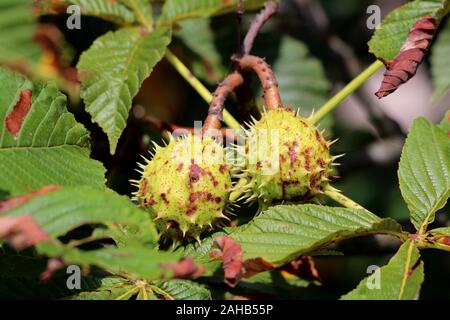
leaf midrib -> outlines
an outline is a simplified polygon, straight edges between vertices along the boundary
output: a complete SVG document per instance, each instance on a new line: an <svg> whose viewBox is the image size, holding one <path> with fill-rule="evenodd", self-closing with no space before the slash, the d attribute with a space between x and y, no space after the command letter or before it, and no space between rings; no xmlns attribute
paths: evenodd
<svg viewBox="0 0 450 320"><path fill-rule="evenodd" d="M402 300L402 299L406 285L409 271L409 267L411 263L412 256L412 252L414 247L414 242L410 240L410 244L408 248L406 259L405 267L404 272L402 278L402 282L400 288L399 294L398 296L398 300Z"/></svg>

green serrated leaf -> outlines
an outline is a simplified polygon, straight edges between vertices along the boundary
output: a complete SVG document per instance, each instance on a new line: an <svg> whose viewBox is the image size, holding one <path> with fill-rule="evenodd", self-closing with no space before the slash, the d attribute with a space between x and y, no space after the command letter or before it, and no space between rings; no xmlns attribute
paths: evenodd
<svg viewBox="0 0 450 320"><path fill-rule="evenodd" d="M437 39L433 45L433 49L431 57L431 66L432 78L435 91L433 96L433 100L437 101L444 96L446 92L450 89L450 79L448 76L450 73L450 67L448 62L448 58L450 55L450 19L442 30L438 35Z"/></svg>
<svg viewBox="0 0 450 320"><path fill-rule="evenodd" d="M175 279L174 280L162 281L155 283L159 290L155 290L155 293L162 295L165 299L169 298L175 300L211 300L211 295L210 291L206 288L192 281Z"/></svg>
<svg viewBox="0 0 450 320"><path fill-rule="evenodd" d="M63 4L68 5L77 5L81 7L81 12L83 15L94 16L110 21L119 25L126 25L133 24L136 20L133 12L128 9L125 5L121 3L116 0L63 0Z"/></svg>
<svg viewBox="0 0 450 320"><path fill-rule="evenodd" d="M415 0L396 9L389 13L377 29L369 42L369 51L373 53L376 57L387 61L392 60L399 52L401 47L405 41L410 30L416 21L423 16L430 14L434 15L439 22L450 8L450 0Z"/></svg>
<svg viewBox="0 0 450 320"><path fill-rule="evenodd" d="M230 236L241 246L244 254L244 259L250 259L259 257L279 266L301 255L314 251L331 243L354 237L375 233L396 233L401 232L400 226L391 219L382 219L366 211L344 208L330 207L315 205L281 205L270 208L246 225L238 228Z"/></svg>
<svg viewBox="0 0 450 320"><path fill-rule="evenodd" d="M12 195L27 193L47 185L73 186L78 185L89 185L103 188L105 181L105 170L100 162L89 159L90 147L90 140L89 133L82 124L77 123L73 115L66 110L66 97L52 84L45 85L39 84L34 85L29 81L22 77L0 69L0 82L2 86L0 91L0 189ZM5 119L10 115L20 98L20 93L26 90L32 90L32 104L22 123L20 131L14 137L5 125Z"/></svg>
<svg viewBox="0 0 450 320"><path fill-rule="evenodd" d="M194 18L203 18L235 11L237 7L237 0L231 0L227 1L219 0L167 0L164 4L161 15L158 21L159 24L171 24L179 20ZM265 0L244 0L244 5L247 10L256 9L262 6L265 2Z"/></svg>
<svg viewBox="0 0 450 320"><path fill-rule="evenodd" d="M126 124L133 97L137 94L142 83L150 74L155 66L162 58L171 38L171 30L166 28L158 29L150 34L138 28L125 28L114 32L110 32L96 40L89 50L83 53L77 66L83 78L81 95L86 105L86 109L91 115L94 122L98 123L103 130L108 136L110 144L110 152L114 153L119 139Z"/></svg>
<svg viewBox="0 0 450 320"><path fill-rule="evenodd" d="M411 221L420 233L424 233L428 225L433 222L437 211L444 206L450 195L450 141L445 132L422 117L415 120L411 128L405 143L400 160L398 173L401 192L404 199L407 204L410 211Z"/></svg>
<svg viewBox="0 0 450 320"><path fill-rule="evenodd" d="M420 253L413 241L406 241L400 248L396 255L391 259L387 265L382 267L373 273L359 284L357 288L342 297L343 300L410 300L418 298L420 291L421 285L424 279L424 268L423 263L420 259Z"/></svg>
<svg viewBox="0 0 450 320"><path fill-rule="evenodd" d="M159 236L153 223L146 212L136 207L126 197L117 195L116 193L110 190L98 190L91 187L83 186L81 187L69 187L40 196L35 197L14 209L5 213L9 216L17 216L25 213L32 216L46 233L55 239L80 226L86 224L94 224L98 223L103 224L111 228L117 228L117 223L130 229L121 229L116 232L123 232L128 231L126 236L137 239L142 243L155 244L158 240Z"/></svg>

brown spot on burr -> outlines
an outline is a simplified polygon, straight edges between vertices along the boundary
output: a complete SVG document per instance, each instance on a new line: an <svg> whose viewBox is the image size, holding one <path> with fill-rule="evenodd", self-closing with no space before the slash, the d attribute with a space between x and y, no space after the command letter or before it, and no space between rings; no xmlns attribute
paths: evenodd
<svg viewBox="0 0 450 320"><path fill-rule="evenodd" d="M228 167L226 166L228 165L223 164L221 166L220 164L219 170L221 174L224 174L226 171Z"/></svg>
<svg viewBox="0 0 450 320"><path fill-rule="evenodd" d="M197 211L198 207L194 204L192 205L190 205L187 210L186 213L189 216L191 216Z"/></svg>
<svg viewBox="0 0 450 320"><path fill-rule="evenodd" d="M214 197L210 192L195 192L190 194L189 199L188 207L186 211L187 216L192 216L198 209L197 202L201 199L203 199L210 202L220 203L222 198L218 197Z"/></svg>
<svg viewBox="0 0 450 320"><path fill-rule="evenodd" d="M210 171L208 171L206 172L209 177L210 177L211 181L212 182L214 187L217 187L218 186L218 182L216 178L214 176Z"/></svg>
<svg viewBox="0 0 450 320"><path fill-rule="evenodd" d="M313 190L317 189L318 187L318 182L320 181L320 177L318 175L314 174L312 174L310 178L310 189Z"/></svg>
<svg viewBox="0 0 450 320"><path fill-rule="evenodd" d="M156 202L154 198L152 196L149 200L148 198L147 204L150 206L152 206L156 204Z"/></svg>
<svg viewBox="0 0 450 320"><path fill-rule="evenodd" d="M322 137L321 136L318 130L316 128L315 133L315 135L316 139L322 147L326 150L328 149L328 147L326 143Z"/></svg>
<svg viewBox="0 0 450 320"><path fill-rule="evenodd" d="M311 169L311 157L312 151L311 147L307 147L302 153L303 157L304 155L305 163L305 169L308 171L312 170Z"/></svg>
<svg viewBox="0 0 450 320"><path fill-rule="evenodd" d="M208 192L195 192L191 194L190 194L189 198L189 202L191 203L195 202L202 197L208 194Z"/></svg>
<svg viewBox="0 0 450 320"><path fill-rule="evenodd" d="M325 169L326 164L324 160L320 158L316 160L316 162L319 167L323 169L324 167Z"/></svg>
<svg viewBox="0 0 450 320"><path fill-rule="evenodd" d="M295 150L298 145L298 144L295 140L292 145L293 146L289 146L288 151L289 156L290 158L291 166L293 166L297 160L298 159L296 150Z"/></svg>
<svg viewBox="0 0 450 320"><path fill-rule="evenodd" d="M193 184L199 181L202 176L204 176L205 172L206 171L196 164L197 163L192 162L189 172L189 185L192 186L192 184Z"/></svg>
<svg viewBox="0 0 450 320"><path fill-rule="evenodd" d="M166 205L170 204L169 200L168 202L167 195L165 193L161 193L160 196L162 200L163 200Z"/></svg>

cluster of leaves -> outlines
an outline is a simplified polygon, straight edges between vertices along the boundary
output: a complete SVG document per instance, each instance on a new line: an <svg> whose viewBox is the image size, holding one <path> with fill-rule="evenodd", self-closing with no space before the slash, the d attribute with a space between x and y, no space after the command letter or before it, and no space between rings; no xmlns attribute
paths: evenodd
<svg viewBox="0 0 450 320"><path fill-rule="evenodd" d="M0 292L14 293L14 289L36 286L39 276L45 280L54 275L46 287L52 296L79 299L207 299L212 297L207 285L223 279L232 286L259 288L265 285L306 287L317 281L313 264L304 257L334 253L326 250L329 245L349 238L377 234L386 234L399 238L403 243L396 255L380 270L382 290L369 290L367 284L376 274L363 280L357 288L342 297L346 299L417 299L424 276L419 250L430 248L450 251L450 230L446 228L428 230L438 210L444 207L450 195L450 114L437 126L422 118L415 121L407 138L399 165L399 182L402 195L410 211L411 221L418 231L413 234L403 231L398 223L391 219L382 219L367 210L305 204L272 206L248 223L219 231L203 240L202 244L190 244L176 250L159 249L159 235L147 212L135 206L127 197L119 195L105 186L105 170L101 163L90 158L90 134L66 108L66 98L54 84L34 82L5 70L0 70L0 197L5 199L0 204L0 235L19 251L0 241ZM178 35L190 49L202 56L207 52L207 62L220 74L224 73L216 48L206 47L212 42L190 36L198 28L205 28L202 37L211 36L208 17L235 10L237 1L187 0L166 0L162 7L145 0L72 0L50 1L40 0L40 12L57 12L60 5L80 4L83 14L97 16L115 23L119 28L100 37L81 57L77 67L82 81L81 94L87 110L108 136L112 153L124 129L132 101L143 82L166 53L176 24L182 27ZM306 105L307 110L321 105L329 87L318 62L308 56L306 48L296 40L284 37L275 68L286 103ZM432 13L439 22L448 11L449 1L422 1L416 0L389 15L370 43L371 51L386 62L396 58L417 20ZM442 71L447 44L448 25L439 37L434 54L437 95L449 89L448 79ZM71 264L82 266L85 276L81 292L75 294L66 291L64 277L58 277L58 269ZM20 56L13 52L32 33L16 27L19 37L1 37L0 48L11 48L2 62L11 65L10 58ZM27 0L14 0L0 5L9 8L25 7ZM299 277L297 271L300 264L307 265L310 277ZM260 7L264 1L251 0L245 2L248 9ZM303 60L302 66L290 67L292 59ZM74 231L85 236L73 238ZM24 49L24 55L35 51ZM162 13L155 18L154 10ZM20 250L32 246L32 250Z"/></svg>

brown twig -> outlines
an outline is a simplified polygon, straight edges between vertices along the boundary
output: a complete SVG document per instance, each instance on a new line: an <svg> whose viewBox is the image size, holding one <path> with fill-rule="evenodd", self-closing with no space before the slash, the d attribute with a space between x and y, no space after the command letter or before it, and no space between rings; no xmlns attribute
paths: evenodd
<svg viewBox="0 0 450 320"><path fill-rule="evenodd" d="M257 75L261 82L264 92L264 99L266 107L270 110L279 108L283 107L281 98L279 94L278 83L272 69L268 63L262 58L250 55L248 55L241 57L233 57L234 60L243 71L253 70Z"/></svg>
<svg viewBox="0 0 450 320"><path fill-rule="evenodd" d="M260 114L254 98L254 93L252 85L252 70L248 71L241 70L241 73L244 79L244 84L235 91L241 117L244 121L248 121L253 117L259 120ZM237 52L236 56L241 57L250 53L251 51L256 37L264 25L278 10L279 5L275 0L267 3L260 13L256 17L250 26L248 32L242 45L241 44L240 52ZM239 70L239 65L235 63L235 68ZM239 14L239 10L243 8L238 8L238 16Z"/></svg>
<svg viewBox="0 0 450 320"><path fill-rule="evenodd" d="M226 77L218 86L214 94L208 111L208 115L205 121L203 128L205 133L210 129L220 129L222 120L222 112L225 101L230 93L234 91L238 87L243 84L244 80L242 76L239 72L235 71Z"/></svg>
<svg viewBox="0 0 450 320"><path fill-rule="evenodd" d="M225 78L219 85L214 93L203 128L203 134L207 135L209 130L221 128L223 105L230 93L234 91L244 83L244 78L242 74L247 71L253 71L258 75L264 90L264 97L266 105L270 109L275 109L283 106L281 100L278 90L278 84L271 68L263 59L258 57L249 55L255 39L265 22L277 12L279 6L277 1L268 1L265 5L263 10L257 15L255 20L252 22L243 44L241 52L232 57L236 70ZM243 9L239 1L238 12L238 22L242 14Z"/></svg>
<svg viewBox="0 0 450 320"><path fill-rule="evenodd" d="M256 37L265 23L274 15L278 12L279 5L277 1L268 1L265 5L262 11L257 15L255 19L251 24L244 40L243 47L242 51L243 55L247 55L251 52Z"/></svg>

